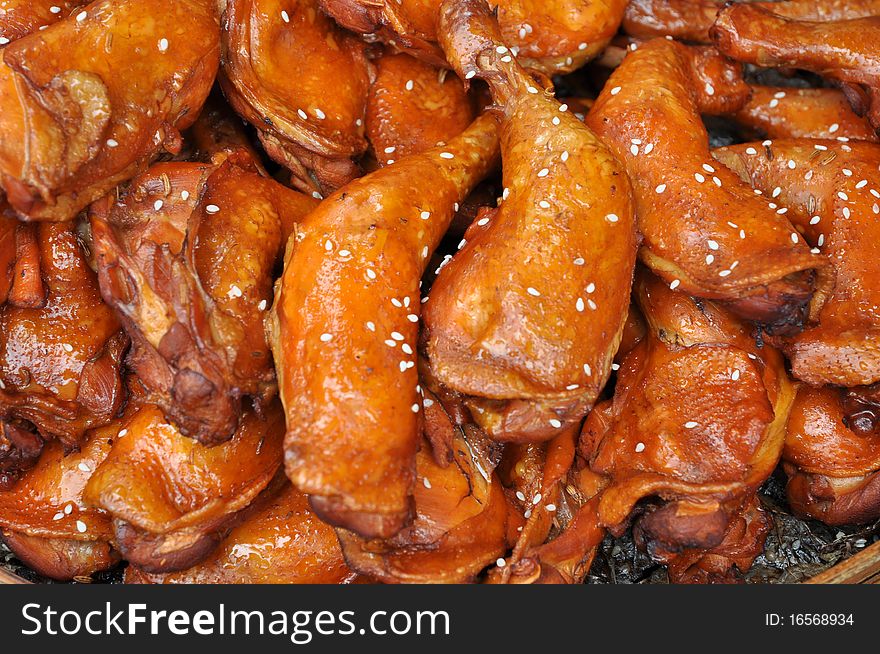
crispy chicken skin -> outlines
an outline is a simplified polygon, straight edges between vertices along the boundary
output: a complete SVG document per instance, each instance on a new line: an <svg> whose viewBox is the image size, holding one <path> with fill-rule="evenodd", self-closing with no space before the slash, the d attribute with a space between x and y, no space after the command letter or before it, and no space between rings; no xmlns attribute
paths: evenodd
<svg viewBox="0 0 880 654"><path fill-rule="evenodd" d="M366 112L366 133L378 164L383 166L409 155L419 153L449 140L458 135L471 123L475 116L473 104L458 77L404 54L386 54L376 61L376 78L370 89Z"/></svg>
<svg viewBox="0 0 880 654"><path fill-rule="evenodd" d="M319 520L309 508L307 497L286 481L282 488L256 500L243 519L228 534L205 560L190 568L178 572L162 573L149 573L135 566L126 568L125 583L202 584L232 583L237 584L334 584L351 582L355 576L344 562L338 539L333 528Z"/></svg>
<svg viewBox="0 0 880 654"><path fill-rule="evenodd" d="M797 515L807 516L832 525L868 523L880 517L880 433L875 419L867 423L854 420L848 410L846 390L827 386L816 389L803 384L799 390L789 419L783 458L784 468L789 477L787 491L789 503Z"/></svg>
<svg viewBox="0 0 880 654"><path fill-rule="evenodd" d="M519 59L526 67L549 74L569 72L581 66L601 52L617 31L623 16L627 0L490 0L491 9L496 12L505 44L517 49ZM443 37L439 19L440 0L319 0L324 10L346 28L382 40L436 65L445 66L445 58L438 44Z"/></svg>
<svg viewBox="0 0 880 654"><path fill-rule="evenodd" d="M230 438L236 427L243 397L263 404L276 390L270 350L262 328L262 320L272 299L273 272L284 241L293 224L318 202L283 187L250 169L250 159L232 156L219 165L174 162L157 164L133 181L126 192L104 198L91 207L91 224L102 295L117 311L134 344L129 363L157 402L183 433L209 445Z"/></svg>
<svg viewBox="0 0 880 654"><path fill-rule="evenodd" d="M255 126L268 155L291 171L293 184L307 193L328 194L360 175L359 167L351 160L366 151L363 122L371 74L363 42L339 28L319 10L317 0L228 0L223 18L223 64L219 81L228 100L239 114Z"/></svg>
<svg viewBox="0 0 880 654"><path fill-rule="evenodd" d="M78 451L68 452L60 441L48 442L35 466L5 492L0 491L0 534L16 556L41 575L57 580L69 580L77 576L87 575L110 568L119 561L119 556L110 543L113 534L110 516L100 509L87 506L83 500L83 491L92 474L106 458L124 419L118 419L88 433Z"/></svg>
<svg viewBox="0 0 880 654"><path fill-rule="evenodd" d="M88 0L3 0L0 4L0 45L4 45L66 18L75 9L86 4Z"/></svg>
<svg viewBox="0 0 880 654"><path fill-rule="evenodd" d="M598 405L589 415L581 435L580 450L593 471L610 479L598 505L599 522L618 534L634 518L638 538L653 556L666 561L686 550L711 550L722 543L733 521L777 465L783 446L785 426L795 391L787 377L781 355L770 346L758 347L746 327L720 306L671 291L662 281L645 273L638 277L635 290L649 326L649 334L623 359L613 399Z"/></svg>
<svg viewBox="0 0 880 654"><path fill-rule="evenodd" d="M664 39L654 39L628 54L612 75L587 117L587 123L624 162L633 185L639 229L644 238L639 257L649 268L667 282L692 295L722 301L742 317L766 323L798 322L812 293L811 270L822 263L788 222L728 169L711 159L707 133L700 119L683 45Z"/></svg>
<svg viewBox="0 0 880 654"><path fill-rule="evenodd" d="M98 0L63 21L13 42L0 51L0 181L10 204L23 219L65 221L123 181L143 170L162 151L177 152L180 147L180 130L192 124L209 91L219 63L219 26L210 0L183 0L171 3L154 0Z"/></svg>
<svg viewBox="0 0 880 654"><path fill-rule="evenodd" d="M719 12L726 5L726 0L633 0L627 5L622 24L625 33L639 37L671 36L681 40L705 43L710 42L709 31ZM788 18L815 21L832 21L880 14L880 0L824 0L820 3L813 0L783 0L776 2L754 2L749 4L767 9Z"/></svg>
<svg viewBox="0 0 880 654"><path fill-rule="evenodd" d="M793 376L814 385L833 384L844 386L868 385L880 382L880 187L876 184L880 167L880 146L866 143L842 143L834 141L780 140L769 145L745 144L715 150L715 156L780 205L788 208L787 216L804 233L804 238L824 256L828 265L820 276L816 295L810 307L810 315L803 331L779 338L778 342L789 358Z"/></svg>
<svg viewBox="0 0 880 654"><path fill-rule="evenodd" d="M864 117L856 115L844 93L836 89L753 86L750 100L744 106L729 114L731 118L753 137L775 139L798 138L815 138L861 140L875 142L879 140L876 132Z"/></svg>
<svg viewBox="0 0 880 654"><path fill-rule="evenodd" d="M809 70L841 84L857 113L866 114L873 128L880 128L880 55L876 48L875 39L880 26L880 9L867 17L823 22L789 19L749 4L735 4L722 9L709 34L721 51L734 59L763 66L789 67Z"/></svg>
<svg viewBox="0 0 880 654"><path fill-rule="evenodd" d="M113 311L101 301L96 276L88 266L73 224L45 224L23 226L33 234L35 254L27 257L27 267L17 271L16 284L22 274L33 277L40 290L39 302L18 306L9 301L0 308L0 414L4 420L25 421L34 427L45 440L59 438L67 448L75 446L89 429L108 423L116 414L123 400L124 390L120 374L123 356L128 342Z"/></svg>
<svg viewBox="0 0 880 654"><path fill-rule="evenodd" d="M283 274L276 287L275 304L266 323L287 418L285 461L288 476L299 489L310 495L311 505L322 519L369 537L389 537L401 529L411 518L411 497L419 435L421 401L415 364L420 302L419 279L454 215L454 207L496 165L498 138L493 118L484 115L449 143L406 158L349 184L319 205L288 242Z"/></svg>
<svg viewBox="0 0 880 654"><path fill-rule="evenodd" d="M537 89L523 69L510 59L486 4L481 0L445 2L441 19L443 44L460 76L485 78L500 109L504 194L499 209L488 213L467 230L461 249L443 269L434 283L425 310L425 330L422 337L433 374L443 385L466 395L474 418L494 439L512 441L547 440L584 416L607 380L627 312L637 243L631 189L623 168L587 127L561 104Z"/></svg>
<svg viewBox="0 0 880 654"><path fill-rule="evenodd" d="M146 404L125 423L106 458L89 479L83 496L87 504L104 510L112 516L114 543L126 560L149 572L171 572L188 568L209 555L237 513L248 506L269 484L281 466L281 446L284 428L283 415L277 401L264 407L265 417L258 417L252 410L245 410L233 439L210 448L182 435L174 425L166 421L158 407Z"/></svg>
<svg viewBox="0 0 880 654"><path fill-rule="evenodd" d="M431 434L431 441L423 440L416 462L417 482L414 488L414 518L411 524L387 540L368 539L343 529L337 530L346 560L353 570L387 583L463 583L473 581L477 574L507 550L508 507L495 468L491 442L473 425L455 426L440 404L426 392L424 423L426 434Z"/></svg>

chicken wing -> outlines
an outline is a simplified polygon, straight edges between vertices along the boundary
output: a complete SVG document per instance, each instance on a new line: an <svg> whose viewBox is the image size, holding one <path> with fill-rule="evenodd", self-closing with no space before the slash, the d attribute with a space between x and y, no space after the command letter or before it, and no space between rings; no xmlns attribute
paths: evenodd
<svg viewBox="0 0 880 654"><path fill-rule="evenodd" d="M287 231L317 201L285 188L244 167L240 157L231 157L218 166L186 163L156 164L116 197L108 196L91 206L91 223L102 295L117 310L133 342L132 367L158 403L183 433L210 445L228 439L235 430L243 397L262 404L277 391L271 356L261 323L272 298L273 272Z"/></svg>
<svg viewBox="0 0 880 654"><path fill-rule="evenodd" d="M880 10L867 17L824 22L789 19L750 4L735 4L727 7L720 12L709 34L721 51L735 59L764 66L784 66L808 70L840 83L858 114L866 114L874 129L880 129L880 54L875 46L874 39L880 26Z"/></svg>
<svg viewBox="0 0 880 654"><path fill-rule="evenodd" d="M362 42L341 30L319 10L317 0L228 0L223 18L223 65L219 81L227 98L237 112L255 126L268 155L291 171L294 184L301 190L321 196L335 190L361 174L353 159L367 150L363 122L371 74Z"/></svg>
<svg viewBox="0 0 880 654"><path fill-rule="evenodd" d="M581 66L601 52L616 32L623 16L627 0L552 0L489 0L492 10L496 12L504 42L517 51L524 66L550 74L569 72ZM323 9L343 26L358 33L370 35L438 66L445 66L445 57L438 44L440 0L319 0Z"/></svg>
<svg viewBox="0 0 880 654"><path fill-rule="evenodd" d="M186 569L208 556L220 540L236 513L247 507L269 484L282 464L283 415L277 402L265 407L265 417L259 417L252 411L246 411L233 438L221 445L206 447L182 435L174 425L166 421L158 407L147 404L128 420L117 436L111 450L89 479L83 496L87 505L101 509L111 515L114 542L126 560L148 572L171 572Z"/></svg>
<svg viewBox="0 0 880 654"><path fill-rule="evenodd" d="M75 446L87 430L106 424L117 414L125 394L119 370L128 342L113 311L101 301L96 277L87 264L82 247L72 224L45 224L23 226L33 234L35 254L27 257L29 264L16 272L16 285L22 274L36 279L41 302L20 304L9 301L0 308L0 417L6 421L21 421L32 426L47 441L58 437L67 448Z"/></svg>
<svg viewBox="0 0 880 654"><path fill-rule="evenodd" d="M705 43L710 42L709 31L721 9L727 4L725 0L633 0L627 5L622 24L625 33L638 37L671 36L677 39ZM785 17L815 21L830 21L876 15L880 15L880 2L876 0L824 0L818 3L814 0L783 0L770 2L754 2L749 4L765 8Z"/></svg>
<svg viewBox="0 0 880 654"><path fill-rule="evenodd" d="M786 491L790 505L796 514L813 518L832 525L868 523L880 517L880 431L876 415L870 420L856 420L848 409L846 391L828 386L815 388L804 385L799 388L789 420L783 457L784 468L789 478Z"/></svg>
<svg viewBox="0 0 880 654"><path fill-rule="evenodd" d="M500 207L471 226L457 253L435 280L425 310L424 342L433 375L445 386L471 397L467 402L476 422L495 439L513 441L547 440L584 416L606 382L625 321L637 245L631 188L623 168L585 125L556 100L539 91L501 43L496 24L483 0L445 2L441 19L444 47L462 78L486 78L502 112L501 127L504 191Z"/></svg>
<svg viewBox="0 0 880 654"><path fill-rule="evenodd" d="M306 496L295 489L288 481L281 490L257 500L240 523L234 527L207 559L186 570L168 573L149 573L135 566L126 568L126 583L201 584L232 583L237 584L334 584L351 582L355 576L344 562L338 539L333 528L320 521L309 508Z"/></svg>
<svg viewBox="0 0 880 654"><path fill-rule="evenodd" d="M474 107L460 80L441 70L402 53L382 56L376 63L376 78L370 90L366 111L366 133L379 166L384 166L411 154L416 154L450 140L461 133L474 119Z"/></svg>
<svg viewBox="0 0 880 654"><path fill-rule="evenodd" d="M582 431L580 449L594 472L607 476L610 482L599 500L598 517L614 533L620 533L633 517L638 538L652 555L665 562L688 550L711 550L721 545L733 522L778 464L785 435L785 427L795 392L787 377L782 356L770 346L758 347L746 327L717 305L672 291L661 280L645 274L637 281L636 292L650 332L622 361L613 399L599 405L590 413Z"/></svg>
<svg viewBox="0 0 880 654"><path fill-rule="evenodd" d="M828 263L820 278L804 331L782 337L778 342L789 358L794 376L813 385L834 384L845 386L870 385L880 381L880 186L877 175L880 164L880 145L826 141L783 140L765 144L744 144L716 150L716 157L740 174L742 178L786 209L791 220Z"/></svg>
<svg viewBox="0 0 880 654"><path fill-rule="evenodd" d="M493 118L484 115L446 145L410 156L347 185L325 201L307 217L288 244L283 274L276 288L275 304L267 322L288 424L285 446L286 472L294 484L310 496L311 505L322 519L367 536L388 537L399 531L411 516L411 496L421 408L414 352L418 333L420 277L453 216L454 208L496 163L498 140Z"/></svg>
<svg viewBox="0 0 880 654"><path fill-rule="evenodd" d="M644 238L639 258L669 284L695 296L719 300L745 318L778 325L799 322L812 292L812 269L822 263L786 219L728 169L711 159L707 134L700 117L688 68L685 46L666 39L654 39L628 54L607 82L586 121L625 164L633 185L639 228Z"/></svg>
<svg viewBox="0 0 880 654"><path fill-rule="evenodd" d="M822 138L827 139L879 141L877 134L865 118L855 114L844 94L838 90L822 88L799 88L754 86L749 102L729 116L754 137L775 139L798 138Z"/></svg>
<svg viewBox="0 0 880 654"><path fill-rule="evenodd" d="M156 0L98 0L63 21L11 43L0 52L0 181L11 206L23 217L34 220L67 220L121 182L139 173L162 151L175 152L180 148L180 131L192 124L210 89L218 66L219 26L210 0L184 0L172 3Z"/></svg>

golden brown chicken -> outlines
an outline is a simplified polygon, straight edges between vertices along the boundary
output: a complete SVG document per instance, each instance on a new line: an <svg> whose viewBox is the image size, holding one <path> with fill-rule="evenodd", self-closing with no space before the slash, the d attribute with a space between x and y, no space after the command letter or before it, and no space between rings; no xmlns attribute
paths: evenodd
<svg viewBox="0 0 880 654"><path fill-rule="evenodd" d="M91 223L102 293L107 302L116 309L133 342L130 364L157 403L184 433L210 445L229 438L235 430L244 397L262 404L277 391L271 355L261 324L272 300L273 273L283 243L295 222L318 202L281 186L251 170L251 159L232 156L219 165L176 163L156 164L116 197L108 196L91 206Z"/></svg>
<svg viewBox="0 0 880 654"><path fill-rule="evenodd" d="M705 554L718 547L731 548L728 536L758 489L775 469L782 451L786 423L795 393L779 353L769 346L759 347L746 327L719 306L671 290L662 281L645 273L636 281L636 294L649 326L649 334L623 359L613 399L598 405L588 417L581 436L580 450L594 471L610 479L598 503L599 521L617 534L633 519L636 538L655 558L668 563L683 554L693 558L696 549ZM749 530L740 528L736 541L742 543ZM752 558L760 552L763 538L750 554Z"/></svg>
<svg viewBox="0 0 880 654"><path fill-rule="evenodd" d="M98 0L54 25L13 42L0 51L0 184L18 215L34 220L65 220L73 217L84 207L142 170L161 152L178 152L181 142L179 131L192 124L210 89L218 66L219 26L211 0L183 0L172 3L155 0Z"/></svg>
<svg viewBox="0 0 880 654"><path fill-rule="evenodd" d="M208 447L182 435L174 425L167 422L158 407L147 404L125 422L106 458L88 480L84 494L85 504L105 510L112 518L114 543L126 560L149 572L169 572L189 568L210 554L237 513L249 506L270 483L281 465L281 448L284 426L280 406L275 401L264 408L264 418L249 410L243 413L234 438L220 445Z"/></svg>
<svg viewBox="0 0 880 654"><path fill-rule="evenodd" d="M485 78L500 109L504 192L500 206L469 227L458 253L445 265L434 283L425 310L425 330L422 337L433 375L444 385L469 397L467 402L475 421L495 439L510 441L548 440L584 416L606 382L627 313L637 243L630 184L620 163L566 107L539 90L501 42L496 24L483 0L444 2L441 20L444 47L462 78Z"/></svg>
<svg viewBox="0 0 880 654"><path fill-rule="evenodd" d="M735 4L721 10L709 34L721 51L737 60L764 66L791 67L812 71L840 84L858 114L866 114L872 126L880 130L880 56L874 40L880 26L880 10L876 9L867 17L825 22L789 19L751 4Z"/></svg>
<svg viewBox="0 0 880 654"><path fill-rule="evenodd" d="M0 4L0 47L10 42L46 27L66 18L73 10L83 5L87 4L88 0L3 0Z"/></svg>
<svg viewBox="0 0 880 654"><path fill-rule="evenodd" d="M462 583L471 581L489 564L497 560L507 550L507 530L508 508L498 477L494 472L497 461L492 443L473 425L455 426L435 396L425 391L425 436L417 456L413 522L393 537L383 540L364 538L341 528L338 533L346 560L353 570L387 583Z"/></svg>
<svg viewBox="0 0 880 654"><path fill-rule="evenodd" d="M824 88L802 88L753 86L749 102L729 116L753 137L774 139L797 138L822 138L826 139L879 141L877 134L865 118L855 114L844 94L840 90Z"/></svg>
<svg viewBox="0 0 880 654"><path fill-rule="evenodd" d="M103 510L87 506L83 499L83 491L91 476L107 456L125 419L119 419L89 432L78 451L67 453L61 441L52 441L46 445L35 467L27 472L5 492L0 491L0 533L6 543L19 559L43 576L58 580L68 580L111 568L119 562L119 555L110 543L113 535L110 517Z"/></svg>
<svg viewBox="0 0 880 654"><path fill-rule="evenodd" d="M498 142L494 120L484 115L449 143L406 158L355 181L323 202L303 223L288 243L284 272L276 288L275 304L267 324L287 419L285 459L288 476L299 489L310 495L311 505L323 520L368 536L389 537L398 531L411 519L411 498L421 417L421 396L415 367L420 303L420 277L453 216L455 207L495 164Z"/></svg>
<svg viewBox="0 0 880 654"><path fill-rule="evenodd" d="M639 37L670 36L680 40L710 43L709 31L720 10L727 4L725 0L632 0L627 6L623 21L623 29L628 34ZM780 15L790 18L815 21L830 21L876 15L880 15L880 2L876 0L824 0L820 3L813 0L782 0L767 2L754 2L750 4L768 9Z"/></svg>
<svg viewBox="0 0 880 654"><path fill-rule="evenodd" d="M845 386L861 386L880 382L880 182L880 146L866 143L844 143L829 141L783 140L766 145L746 144L715 150L715 156L736 171L767 198L787 209L789 218L803 233L805 238L829 262L820 277L804 331L783 337L779 343L788 356L794 376L813 385L834 384Z"/></svg>
<svg viewBox="0 0 880 654"><path fill-rule="evenodd" d="M813 518L832 525L868 523L880 517L880 433L877 406L870 416L854 414L845 390L829 386L814 388L804 385L798 391L788 424L783 460L785 470L788 476L787 494L790 505L796 514Z"/></svg>
<svg viewBox="0 0 880 654"><path fill-rule="evenodd" d="M600 53L619 28L627 0L489 0L492 10L496 12L504 42L517 52L525 66L548 74L569 72L579 67ZM441 0L320 0L322 8L343 26L353 31L379 39L438 66L447 65L439 43L444 28L438 24Z"/></svg>
<svg viewBox="0 0 880 654"><path fill-rule="evenodd" d="M202 584L234 583L287 584L328 584L349 583L356 576L345 564L336 534L332 527L320 521L309 508L306 497L285 480L281 488L256 500L240 521L205 560L188 569L167 573L149 573L135 566L129 566L126 570L125 583Z"/></svg>
<svg viewBox="0 0 880 654"><path fill-rule="evenodd" d="M473 104L460 80L442 70L404 54L387 54L376 61L376 78L370 89L366 111L366 133L378 164L384 166L411 154L416 154L450 140L462 132L475 117Z"/></svg>
<svg viewBox="0 0 880 654"><path fill-rule="evenodd" d="M640 253L641 260L670 285L692 295L721 301L744 318L783 326L799 322L812 293L812 269L822 264L776 206L758 197L736 175L710 157L707 135L697 107L685 47L667 39L655 39L630 52L608 81L587 118L587 122L624 163L633 185L639 229L644 238Z"/></svg>
<svg viewBox="0 0 880 654"><path fill-rule="evenodd" d="M317 0L228 0L223 18L223 66L219 81L227 98L239 114L253 124L268 155L291 171L293 182L299 189L320 197L342 186L361 173L352 159L367 150L363 122L371 73L362 42L339 28L319 10Z"/></svg>
<svg viewBox="0 0 880 654"><path fill-rule="evenodd" d="M33 439L34 430L45 440L59 438L65 448L75 447L87 430L109 423L122 405L124 393L120 370L128 342L113 311L101 301L96 276L89 267L73 224L46 224L20 226L19 230L30 235L23 247L34 251L26 254L26 267L17 266L12 295L0 309L0 417L6 422L3 440L22 443L31 451L38 445ZM22 302L16 292L23 274L35 289L23 295L37 301ZM30 440L29 446L19 439Z"/></svg>

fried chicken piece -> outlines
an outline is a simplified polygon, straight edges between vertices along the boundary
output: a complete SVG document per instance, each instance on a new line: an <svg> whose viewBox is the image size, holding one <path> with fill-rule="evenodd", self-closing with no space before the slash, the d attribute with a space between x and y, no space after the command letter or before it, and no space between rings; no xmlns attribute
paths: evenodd
<svg viewBox="0 0 880 654"><path fill-rule="evenodd" d="M0 5L0 47L64 19L75 9L86 4L88 0L4 0Z"/></svg>
<svg viewBox="0 0 880 654"><path fill-rule="evenodd" d="M121 182L144 170L153 158L165 151L176 153L180 148L180 131L192 124L210 89L218 66L219 29L212 2L205 0L184 0L172 3L155 0L97 0L73 16L4 47L0 67L0 182L10 204L22 217L33 220L67 220Z"/></svg>
<svg viewBox="0 0 880 654"><path fill-rule="evenodd" d="M642 261L668 283L691 295L721 301L744 318L772 324L799 323L812 293L812 269L822 264L787 220L759 198L734 173L710 158L707 133L700 118L687 61L686 47L665 39L654 39L627 55L608 81L587 118L587 123L624 162L633 184L639 227L644 239L639 255Z"/></svg>
<svg viewBox="0 0 880 654"><path fill-rule="evenodd" d="M361 174L353 160L367 150L363 122L371 75L363 42L340 29L318 9L318 0L228 0L223 18L223 64L219 81L227 98L238 113L256 127L261 141L270 157L290 170L293 182L299 190L325 196Z"/></svg>
<svg viewBox="0 0 880 654"><path fill-rule="evenodd" d="M486 78L501 112L504 195L500 207L469 227L460 250L435 280L426 308L423 339L433 375L445 386L466 395L474 420L496 440L521 441L548 440L584 416L606 382L626 317L637 243L630 183L621 165L588 128L556 100L538 91L524 70L508 56L486 4L480 0L444 3L442 20L444 45L461 77Z"/></svg>
<svg viewBox="0 0 880 654"><path fill-rule="evenodd" d="M722 52L738 60L763 66L781 66L809 70L839 83L858 114L865 114L874 129L880 128L880 55L874 42L880 23L880 10L873 11L868 17L822 22L789 19L750 4L735 4L721 10L710 32L711 37Z"/></svg>
<svg viewBox="0 0 880 654"><path fill-rule="evenodd" d="M709 31L721 9L727 4L725 0L633 0L627 5L622 24L623 30L629 35L647 38L659 36L671 36L680 40L704 43L710 42ZM820 3L813 0L782 0L777 2L754 2L749 4L764 8L786 17L816 21L832 21L880 14L880 2L876 0L824 0Z"/></svg>
<svg viewBox="0 0 880 654"><path fill-rule="evenodd" d="M261 323L271 301L274 271L284 240L297 221L318 202L285 188L250 169L250 160L232 156L218 166L189 163L158 163L137 179L118 197L107 196L91 207L91 223L102 294L107 302L117 310L133 343L130 365L169 418L186 434L208 445L228 439L235 430L245 396L261 404L273 396L277 389L270 351Z"/></svg>
<svg viewBox="0 0 880 654"><path fill-rule="evenodd" d="M765 198L787 209L786 214L828 263L820 278L804 331L774 339L789 357L794 376L813 385L834 384L845 386L870 385L880 381L880 186L876 175L880 164L880 146L866 143L843 143L831 141L781 140L768 145L744 144L716 150L715 155L763 193Z"/></svg>
<svg viewBox="0 0 880 654"><path fill-rule="evenodd" d="M752 135L761 138L779 139L794 138L813 138L878 141L878 136L866 119L855 114L844 94L838 90L822 88L800 88L755 86L747 104L731 114L730 118Z"/></svg>
<svg viewBox="0 0 880 654"><path fill-rule="evenodd" d="M636 282L636 294L649 326L649 334L623 359L613 399L598 405L588 417L581 435L580 452L594 471L609 478L609 487L603 491L598 507L599 522L617 535L632 521L646 550L661 561L688 550L711 550L721 545L737 515L776 467L782 451L786 423L795 393L779 352L768 346L758 347L746 326L717 305L672 291L657 278L643 273Z"/></svg>
<svg viewBox="0 0 880 654"><path fill-rule="evenodd" d="M92 474L106 458L125 419L119 419L89 432L78 451L68 452L60 440L47 443L35 465L5 492L0 491L0 531L6 543L19 559L44 577L64 581L111 568L119 561L119 556L110 542L113 534L110 516L100 509L87 506L83 499L83 491Z"/></svg>
<svg viewBox="0 0 880 654"><path fill-rule="evenodd" d="M102 509L111 515L114 542L126 560L147 572L172 572L188 568L207 557L222 538L237 513L250 505L269 484L282 464L283 415L277 402L265 406L263 418L250 410L244 411L233 439L213 447L207 447L182 435L174 425L166 421L159 407L147 404L127 421L106 458L89 479L84 494L86 504Z"/></svg>
<svg viewBox="0 0 880 654"><path fill-rule="evenodd" d="M504 43L516 49L522 63L529 68L548 74L569 72L580 67L601 52L617 31L623 16L626 0L583 1L571 0L489 0L491 9L496 11ZM438 44L440 40L439 11L441 0L319 0L322 8L346 28L393 45L435 65L444 66L447 62Z"/></svg>
<svg viewBox="0 0 880 654"><path fill-rule="evenodd" d="M426 392L425 407L425 432L443 430L447 435L444 445L438 448L435 441L423 441L417 456L417 482L414 489L415 516L411 524L389 539L383 540L364 538L344 529L337 530L346 560L353 570L387 583L463 583L473 581L477 574L507 550L507 505L500 481L494 471L497 461L492 458L492 443L473 425L456 427L440 405Z"/></svg>
<svg viewBox="0 0 880 654"><path fill-rule="evenodd" d="M345 564L336 534L332 527L320 521L308 507L307 497L285 480L283 487L274 493L258 499L242 519L205 560L186 570L168 573L149 573L135 566L129 566L126 570L125 583L200 584L330 584L349 583L356 576Z"/></svg>
<svg viewBox="0 0 880 654"><path fill-rule="evenodd" d="M87 430L106 424L117 414L124 396L120 370L128 341L113 310L101 301L96 276L88 266L73 224L44 224L24 226L25 230L33 233L35 254L27 257L28 267L16 272L16 285L23 274L35 278L44 299L35 306L18 306L10 300L0 308L0 416L5 420L24 421L33 425L44 440L60 439L67 448L75 446Z"/></svg>
<svg viewBox="0 0 880 654"><path fill-rule="evenodd" d="M461 133L475 117L473 104L460 80L453 75L404 54L391 54L381 57L376 63L377 73L368 98L366 112L366 132L378 165L383 166L409 155L419 153L450 140Z"/></svg>
<svg viewBox="0 0 880 654"><path fill-rule="evenodd" d="M796 397L788 424L783 460L785 471L789 478L786 490L789 503L796 515L810 517L831 525L870 523L880 517L880 429L875 415L870 420L851 414L845 390L828 386L817 388L802 385Z"/></svg>
<svg viewBox="0 0 880 654"><path fill-rule="evenodd" d="M323 520L370 537L390 537L409 522L421 415L414 349L418 334L420 277L453 217L454 207L496 164L498 141L494 119L484 115L448 144L406 158L355 181L323 202L302 224L288 243L283 274L276 287L276 302L266 324L276 364L281 398L285 405L288 429L284 443L287 475L299 489L310 495L311 506Z"/></svg>

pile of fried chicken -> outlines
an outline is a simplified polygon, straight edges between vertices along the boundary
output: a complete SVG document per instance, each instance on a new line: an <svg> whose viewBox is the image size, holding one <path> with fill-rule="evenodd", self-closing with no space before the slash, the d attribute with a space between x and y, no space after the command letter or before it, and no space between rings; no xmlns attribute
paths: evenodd
<svg viewBox="0 0 880 654"><path fill-rule="evenodd" d="M632 537L678 584L740 581L762 549L772 524L758 491L771 475L784 474L792 513L831 525L864 524L880 518L880 137L880 0L723 3L716 0L0 0L0 535L16 557L45 578L71 581L123 566L127 583L581 583L605 535ZM712 148L705 121L720 121L737 135L728 146Z"/></svg>

